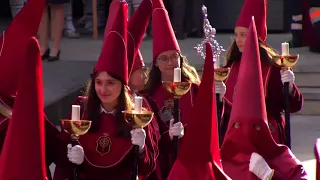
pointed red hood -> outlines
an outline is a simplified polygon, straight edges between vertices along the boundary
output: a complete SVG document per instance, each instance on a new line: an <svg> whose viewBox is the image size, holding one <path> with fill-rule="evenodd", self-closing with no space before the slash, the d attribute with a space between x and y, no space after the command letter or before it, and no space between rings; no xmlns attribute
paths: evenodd
<svg viewBox="0 0 320 180"><path fill-rule="evenodd" d="M133 72L144 67L145 65L142 55L139 49L138 52L135 58L132 68L132 72Z"/></svg>
<svg viewBox="0 0 320 180"><path fill-rule="evenodd" d="M119 9L118 10L111 28L109 32L105 33L105 36L101 53L97 63L95 67L94 72L100 71L104 71L116 76L122 80L126 85L128 82L128 72L127 49L127 26L128 6L125 1L119 0L122 2L118 3L119 7L114 7ZM116 0L114 1L120 1Z"/></svg>
<svg viewBox="0 0 320 180"><path fill-rule="evenodd" d="M158 55L163 52L170 50L175 50L179 52L180 52L180 48L174 33L168 14L167 10L166 10L162 0L154 0L153 3L152 22L153 42L153 60L155 60Z"/></svg>
<svg viewBox="0 0 320 180"><path fill-rule="evenodd" d="M267 0L245 0L245 1L240 14L237 21L236 26L236 27L240 26L242 27L249 28L249 26L251 22L251 17L254 16L257 30L257 33L261 40L265 42L267 37Z"/></svg>
<svg viewBox="0 0 320 180"><path fill-rule="evenodd" d="M238 76L237 84L235 88L233 104L227 130L221 150L221 155L226 157L231 155L235 155L239 152L252 154L250 153L255 152L262 154L268 154L269 150L277 146L273 139L268 127L264 93L263 86L260 57L257 34L253 17L251 17L252 21L248 31L244 50L242 56L240 68ZM232 147L237 146L238 148ZM232 144L232 146L228 145Z"/></svg>
<svg viewBox="0 0 320 180"><path fill-rule="evenodd" d="M41 180L46 180L45 155L45 151L44 114L43 110L44 108L42 70L42 61L38 43L35 38L30 38L27 49L27 60L21 62L23 65L22 75L19 82L18 91L13 110L12 118L10 121L8 129L0 158L0 180L20 179L24 179Z"/></svg>
<svg viewBox="0 0 320 180"><path fill-rule="evenodd" d="M0 81L2 85L0 85L0 95L7 97L12 97L16 95L19 79L22 67L22 59L25 59L26 52L25 51L28 40L32 37L37 35L38 28L41 20L45 5L45 0L28 0L27 3L15 17L11 23L8 27L4 32L0 38Z"/></svg>
<svg viewBox="0 0 320 180"><path fill-rule="evenodd" d="M117 17L117 12L120 10L118 9L122 6L120 5L122 1L123 0L112 0L112 1L109 7L109 10L107 22L104 33L104 38L105 40L107 36L113 26L113 23L116 17Z"/></svg>
<svg viewBox="0 0 320 180"><path fill-rule="evenodd" d="M139 50L140 47L145 33L149 23L150 18L152 14L152 0L143 0L139 6L138 8L130 19L128 23L128 53L127 51L128 57L128 65L129 75L135 70L140 68L144 66L144 64L142 56Z"/></svg>
<svg viewBox="0 0 320 180"><path fill-rule="evenodd" d="M259 179L248 170L251 153L255 152L261 155L267 162L271 169L275 169L274 179L291 179L301 171L301 178L305 175L303 171L301 163L297 160L289 149L285 146L276 144L271 135L267 122L267 118L265 101L262 80L260 54L259 54L257 33L253 17L248 32L244 49L242 56L240 68L238 76L237 85L235 89L234 99L227 131L220 152L224 170L231 178L236 180L245 177L249 179ZM288 173L293 171L293 169L298 170L294 173Z"/></svg>
<svg viewBox="0 0 320 180"><path fill-rule="evenodd" d="M168 180L188 180L199 179L208 180L217 179L217 180L230 179L217 169L221 169L219 146L217 129L216 110L216 104L214 86L214 67L212 47L209 43L206 43L206 58L202 78L195 101L191 115L189 116L188 131L183 138L183 142L179 150L178 157L170 173Z"/></svg>

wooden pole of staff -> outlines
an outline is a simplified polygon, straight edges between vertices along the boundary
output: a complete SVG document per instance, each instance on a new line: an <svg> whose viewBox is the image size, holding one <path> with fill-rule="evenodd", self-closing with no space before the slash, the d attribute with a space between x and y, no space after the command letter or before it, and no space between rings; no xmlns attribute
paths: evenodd
<svg viewBox="0 0 320 180"><path fill-rule="evenodd" d="M93 2L92 6L93 10L92 8L93 16L93 39L96 40L98 39L98 19L97 4L97 0L92 0L92 4Z"/></svg>

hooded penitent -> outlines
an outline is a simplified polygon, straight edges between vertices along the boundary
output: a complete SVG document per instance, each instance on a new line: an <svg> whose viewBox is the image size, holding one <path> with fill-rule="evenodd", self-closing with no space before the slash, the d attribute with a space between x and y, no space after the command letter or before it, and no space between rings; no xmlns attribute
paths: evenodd
<svg viewBox="0 0 320 180"><path fill-rule="evenodd" d="M216 102L214 88L214 68L212 48L210 44L206 42L206 58L201 83L198 90L198 94L195 100L191 115L189 117L188 130L186 134L183 138L183 142L179 150L178 158L176 160L168 178L168 180L194 180L198 179L205 180L220 180L229 179L223 172L221 169L220 156L218 141L216 113Z"/></svg>
<svg viewBox="0 0 320 180"><path fill-rule="evenodd" d="M123 5L124 1L120 0L118 4L115 8L118 10L114 16L112 25L109 31L106 27L105 32L105 36L100 56L96 65L93 72L104 71L120 79L123 83L128 84L128 72L127 49L127 14L126 16L127 10L127 4ZM108 22L107 26L112 22Z"/></svg>
<svg viewBox="0 0 320 180"><path fill-rule="evenodd" d="M28 2L15 17L9 26L2 34L0 38L0 83L1 81L0 90L1 95L9 98L15 96L17 91L19 79L24 63L22 63L22 59L25 59L26 52L25 52L27 44L30 38L37 35L38 28L41 20L45 5L45 0L28 0Z"/></svg>
<svg viewBox="0 0 320 180"><path fill-rule="evenodd" d="M250 157L253 152L260 154L267 162L271 168L275 170L274 177L281 179L294 179L295 176L303 174L301 170L302 167L300 163L286 146L279 145L275 143L268 127L264 92L263 89L260 55L258 45L258 38L253 17L252 17L252 21L248 31L245 46L243 51L236 89L234 95L233 106L231 113L227 131L220 152L224 170L233 180L254 179L258 180L259 178L249 171L249 167Z"/></svg>
<svg viewBox="0 0 320 180"><path fill-rule="evenodd" d="M166 10L162 0L153 0L152 24L153 42L153 60L155 60L158 55L163 52L170 50L175 50L179 52L180 52L180 48L174 33L168 14L167 10Z"/></svg>
<svg viewBox="0 0 320 180"><path fill-rule="evenodd" d="M251 17L254 16L257 30L257 33L259 37L262 41L266 41L267 35L267 26L266 22L267 8L267 0L245 0L245 2L243 6L240 14L236 23L236 27L242 27L249 28L249 26L251 22Z"/></svg>
<svg viewBox="0 0 320 180"><path fill-rule="evenodd" d="M141 54L139 50L144 35L148 26L149 21L152 14L152 0L143 0L139 6L138 8L130 19L128 23L128 53L127 51L128 57L128 64L129 76L133 71L143 67L144 66L144 62Z"/></svg>
<svg viewBox="0 0 320 180"><path fill-rule="evenodd" d="M26 49L28 59L23 59L26 61L20 61L23 65L22 75L18 84L18 91L13 108L14 110L12 117L9 124L0 158L0 180L19 180L23 179L42 180L46 180L45 155L45 149L44 116L43 108L44 109L42 70L42 59L40 53L38 42L35 38L30 38Z"/></svg>

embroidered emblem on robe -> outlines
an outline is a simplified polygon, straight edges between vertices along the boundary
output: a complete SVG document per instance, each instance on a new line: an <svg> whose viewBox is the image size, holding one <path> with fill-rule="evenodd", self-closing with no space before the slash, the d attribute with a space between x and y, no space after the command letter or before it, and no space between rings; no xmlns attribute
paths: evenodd
<svg viewBox="0 0 320 180"><path fill-rule="evenodd" d="M99 137L97 141L96 140L97 144L97 145L96 149L98 153L102 156L110 152L110 150L112 143L110 138L107 133L103 133L103 135Z"/></svg>

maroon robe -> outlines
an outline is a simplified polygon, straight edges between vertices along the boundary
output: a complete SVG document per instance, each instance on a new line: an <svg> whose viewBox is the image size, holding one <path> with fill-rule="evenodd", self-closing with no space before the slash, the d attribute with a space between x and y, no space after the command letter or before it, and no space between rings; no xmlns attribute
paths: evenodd
<svg viewBox="0 0 320 180"><path fill-rule="evenodd" d="M163 112L169 111L173 116L174 105L174 101L173 96L164 89L162 85L159 85L154 92L150 97L158 106L159 114L160 118L156 120L158 120L159 129L161 134L161 138L159 142L159 150L160 152L157 164L158 165L156 169L158 171L157 174L161 174L161 179L166 179L169 174L174 162L172 158L173 149L173 145L169 135L169 122L165 122L161 120ZM180 113L181 121L186 128L185 131L187 131L187 123L186 121L191 111L198 88L198 84L192 84L189 92L180 99ZM182 138L179 142L182 143Z"/></svg>
<svg viewBox="0 0 320 180"><path fill-rule="evenodd" d="M235 141L240 140L235 138L234 142L229 140L228 144L223 144L230 149L234 149L227 152L221 151L223 170L231 179L236 180L261 180L248 170L251 154L252 152L256 152L262 156L266 161L270 168L275 170L272 180L307 180L307 175L300 161L293 156L291 151L285 146L275 144L272 138L267 134L263 136L263 132L268 132L267 126L260 124L261 130L256 132L252 124L244 126L240 119L241 127L248 130L248 134L252 135L252 139L249 140L245 138L241 138L241 144L245 145L240 150ZM234 128L233 132L237 137L241 137L240 133L236 133L236 131L242 131ZM258 143L265 145L263 146L256 146L252 145L253 140ZM261 139L265 139L262 143Z"/></svg>
<svg viewBox="0 0 320 180"><path fill-rule="evenodd" d="M284 103L283 84L281 80L280 68L275 67L270 65L262 60L261 64L263 84L264 86L266 107L268 119L269 127L272 135L274 139L277 143L285 143L285 138L284 129L285 123L284 119L281 113L284 111ZM226 93L224 97L224 111L222 119L222 138L225 135L229 120L231 110L232 106L234 89L236 88L236 84L240 65L240 61L236 61L231 64L229 77L225 80L226 88L227 88ZM293 84L293 90L290 96L290 112L293 113L301 110L303 104L303 100L302 96L297 87Z"/></svg>
<svg viewBox="0 0 320 180"><path fill-rule="evenodd" d="M55 126L46 118L48 117L44 117L45 121L45 131L46 139L45 137L46 145L45 149L46 155L46 161L48 176L48 178L50 174L49 167L52 163L56 163L56 161L58 157L57 151L56 151L59 146L59 132ZM0 113L0 155L4 143L5 137L9 123L9 118L6 117ZM2 96L0 96L0 102L5 108L6 106L10 112L12 108L14 101L11 99L6 98Z"/></svg>
<svg viewBox="0 0 320 180"><path fill-rule="evenodd" d="M108 179L113 180L127 180L131 179L131 175L134 155L132 142L130 137L126 138L117 136L115 120L113 115L102 112L101 114L100 129L96 132L90 132L80 137L78 143L83 147L85 154L85 160L78 168L78 180L87 180L89 179L100 180ZM154 132L150 125L145 128L147 135L145 145L145 149L141 155L139 165L139 179L145 179L154 170L157 151L157 146L154 141L155 138L153 134ZM55 180L63 180L72 177L72 167L74 167L72 163L68 161L67 154L67 144L71 143L70 135L63 131L61 131L61 139L62 141L60 151L60 159L57 165L54 177ZM83 107L85 97L79 96L76 104L81 105L81 111L83 112L84 105ZM84 115L82 119L85 119Z"/></svg>

